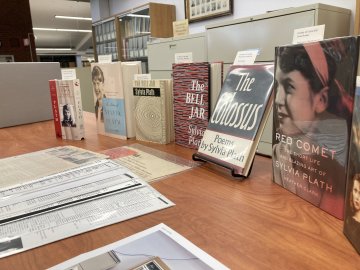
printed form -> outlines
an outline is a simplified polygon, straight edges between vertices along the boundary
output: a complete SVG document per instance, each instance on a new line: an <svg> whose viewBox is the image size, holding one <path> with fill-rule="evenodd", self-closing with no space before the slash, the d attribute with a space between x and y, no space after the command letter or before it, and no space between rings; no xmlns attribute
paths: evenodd
<svg viewBox="0 0 360 270"><path fill-rule="evenodd" d="M101 227L172 206L174 204L126 168L108 159L93 162L80 167L45 177L19 185L0 190L0 258L68 237Z"/></svg>

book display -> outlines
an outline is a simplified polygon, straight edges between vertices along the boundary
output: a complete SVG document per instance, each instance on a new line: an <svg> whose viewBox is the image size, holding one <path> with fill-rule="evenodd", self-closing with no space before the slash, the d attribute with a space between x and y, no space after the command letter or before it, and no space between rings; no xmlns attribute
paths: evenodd
<svg viewBox="0 0 360 270"><path fill-rule="evenodd" d="M172 102L173 98L172 93L172 80L134 80L133 85L133 92L135 108L134 114L135 118L136 138L138 140L166 144L174 140L174 130L173 107Z"/></svg>
<svg viewBox="0 0 360 270"><path fill-rule="evenodd" d="M98 133L104 135L122 139L127 139L125 108L124 88L121 64L120 62L115 62L113 63L92 63L91 68L94 94L95 114Z"/></svg>
<svg viewBox="0 0 360 270"><path fill-rule="evenodd" d="M259 140L272 104L273 64L258 64L260 65L242 66L231 66L225 80L215 107L196 154L194 154L194 159L209 161L230 169L233 176L248 176L250 171L255 154L257 146Z"/></svg>
<svg viewBox="0 0 360 270"><path fill-rule="evenodd" d="M190 22L188 31L193 34L176 37L172 36L175 7L194 6L193 11L201 14L214 5L217 9L236 1L186 0L169 4L145 3L133 8L135 1L91 1L94 59L86 54L78 58L79 47L71 46L76 53L76 65L87 62L87 88L71 68L61 69L61 76L46 77L43 71L32 80L45 82L45 104L39 99L20 99L24 95L16 89L33 93L29 78L13 69L7 75L13 82L26 81L25 86L7 84L2 91L9 97L2 104L3 112L12 112L12 119L20 118L22 108L28 105L35 114L38 109L49 109L50 118L24 124L15 121L0 130L0 269L99 270L168 270L287 269L331 270L336 269L357 270L360 263L360 36L348 36L353 10L328 5L320 4L288 8L286 3L261 2L261 7L269 11L262 15L251 14L249 18L235 18L240 14L249 14L260 7L256 1L234 6L234 14L223 18L208 18L203 32L196 33L203 25ZM87 99L90 110L84 110L79 87ZM39 60L49 59L50 52L41 53ZM89 33L80 43L91 43ZM20 39L19 51L28 45ZM1 40L0 48L7 48L6 40ZM72 52L62 56L73 59ZM360 14L355 14L357 25Z"/></svg>
<svg viewBox="0 0 360 270"><path fill-rule="evenodd" d="M80 140L85 138L83 114L81 95L80 82L77 78L73 80L52 80L49 82L53 109L55 130L58 137L59 131L59 125L61 129L61 135L62 139L73 140ZM57 97L58 105L57 111L54 107L55 103L55 89ZM60 117L56 115L59 113Z"/></svg>
<svg viewBox="0 0 360 270"><path fill-rule="evenodd" d="M210 92L217 92L212 90L211 81L214 81L214 88L221 86L222 63L217 63L200 62L196 63L185 63L173 64L173 78L174 100L174 117L175 139L175 143L189 148L196 149L198 148L202 137L207 126L210 113L211 96ZM217 73L213 72L216 68ZM217 79L217 83L215 83L215 79Z"/></svg>
<svg viewBox="0 0 360 270"><path fill-rule="evenodd" d="M347 169L347 176L345 209L344 228L344 233L360 255L360 77L357 76L356 90L354 102L354 108L351 129L351 133L348 168Z"/></svg>
<svg viewBox="0 0 360 270"><path fill-rule="evenodd" d="M358 42L356 37L343 37L310 43L277 47L276 52L275 90L273 138L273 181L323 210L340 219L344 219L344 207L345 187L347 175L348 154L356 76L358 57Z"/></svg>

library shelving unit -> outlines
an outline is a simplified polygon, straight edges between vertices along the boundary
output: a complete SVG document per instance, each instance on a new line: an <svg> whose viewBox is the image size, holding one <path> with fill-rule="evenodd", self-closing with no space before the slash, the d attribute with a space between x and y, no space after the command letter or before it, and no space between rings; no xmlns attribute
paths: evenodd
<svg viewBox="0 0 360 270"><path fill-rule="evenodd" d="M147 42L153 38L163 38L172 37L173 33L172 23L176 20L175 7L174 5L155 3L150 3L131 9L120 14L116 14L112 17L93 24L93 34L95 57L96 61L98 55L107 54L111 54L113 61L119 60L122 61L142 61L147 62Z"/></svg>

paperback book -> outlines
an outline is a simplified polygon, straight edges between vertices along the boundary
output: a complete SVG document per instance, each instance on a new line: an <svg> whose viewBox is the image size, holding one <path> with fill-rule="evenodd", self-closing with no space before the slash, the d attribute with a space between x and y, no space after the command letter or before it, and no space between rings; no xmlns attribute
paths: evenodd
<svg viewBox="0 0 360 270"><path fill-rule="evenodd" d="M85 135L84 126L84 122L82 104L81 96L80 83L79 79L75 79L71 80L56 80L56 88L58 100L58 110L60 114L60 119L62 139L75 140L79 140L84 139Z"/></svg>
<svg viewBox="0 0 360 270"><path fill-rule="evenodd" d="M217 68L218 73L222 73L222 63L214 63L213 65L207 62L200 62L196 63L189 63L173 64L172 70L173 70L174 107L175 143L193 149L197 149L200 143L202 137L207 126L210 113L211 83L211 78L220 80L220 83L212 82L216 85L221 85L221 76L218 76L210 70Z"/></svg>
<svg viewBox="0 0 360 270"><path fill-rule="evenodd" d="M273 64L258 64L260 65L239 66L235 65L231 66L226 77L214 110L197 152L194 155L194 159L209 161L230 169L233 176L242 176L246 177L249 175L252 163L255 155L256 149L272 105L273 73Z"/></svg>
<svg viewBox="0 0 360 270"><path fill-rule="evenodd" d="M135 117L136 139L138 140L166 144L174 140L174 131L173 127L174 123L173 117L172 92L172 80L167 80L134 80L133 85L133 92L135 109L134 113Z"/></svg>
<svg viewBox="0 0 360 270"><path fill-rule="evenodd" d="M340 219L344 218L345 187L347 175L348 155L356 75L358 56L358 42L356 37L343 37L316 42L276 47L275 93L273 127L273 179L276 183L323 210Z"/></svg>
<svg viewBox="0 0 360 270"><path fill-rule="evenodd" d="M122 71L120 62L114 62L110 63L91 63L93 89L94 93L95 115L98 133L104 135L122 139L127 139L124 90Z"/></svg>
<svg viewBox="0 0 360 270"><path fill-rule="evenodd" d="M345 210L344 229L344 233L348 239L360 255L360 76L357 77L356 92L354 102L354 109L352 123L351 135L350 144L349 159L352 161L348 163L348 173L347 177Z"/></svg>

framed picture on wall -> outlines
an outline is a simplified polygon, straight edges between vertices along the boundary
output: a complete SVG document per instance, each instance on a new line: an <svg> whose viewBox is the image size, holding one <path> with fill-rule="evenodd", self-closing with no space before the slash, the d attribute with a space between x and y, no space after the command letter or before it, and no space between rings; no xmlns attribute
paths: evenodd
<svg viewBox="0 0 360 270"><path fill-rule="evenodd" d="M185 0L185 15L189 22L193 22L210 19L211 18L232 14L233 10L233 0Z"/></svg>

